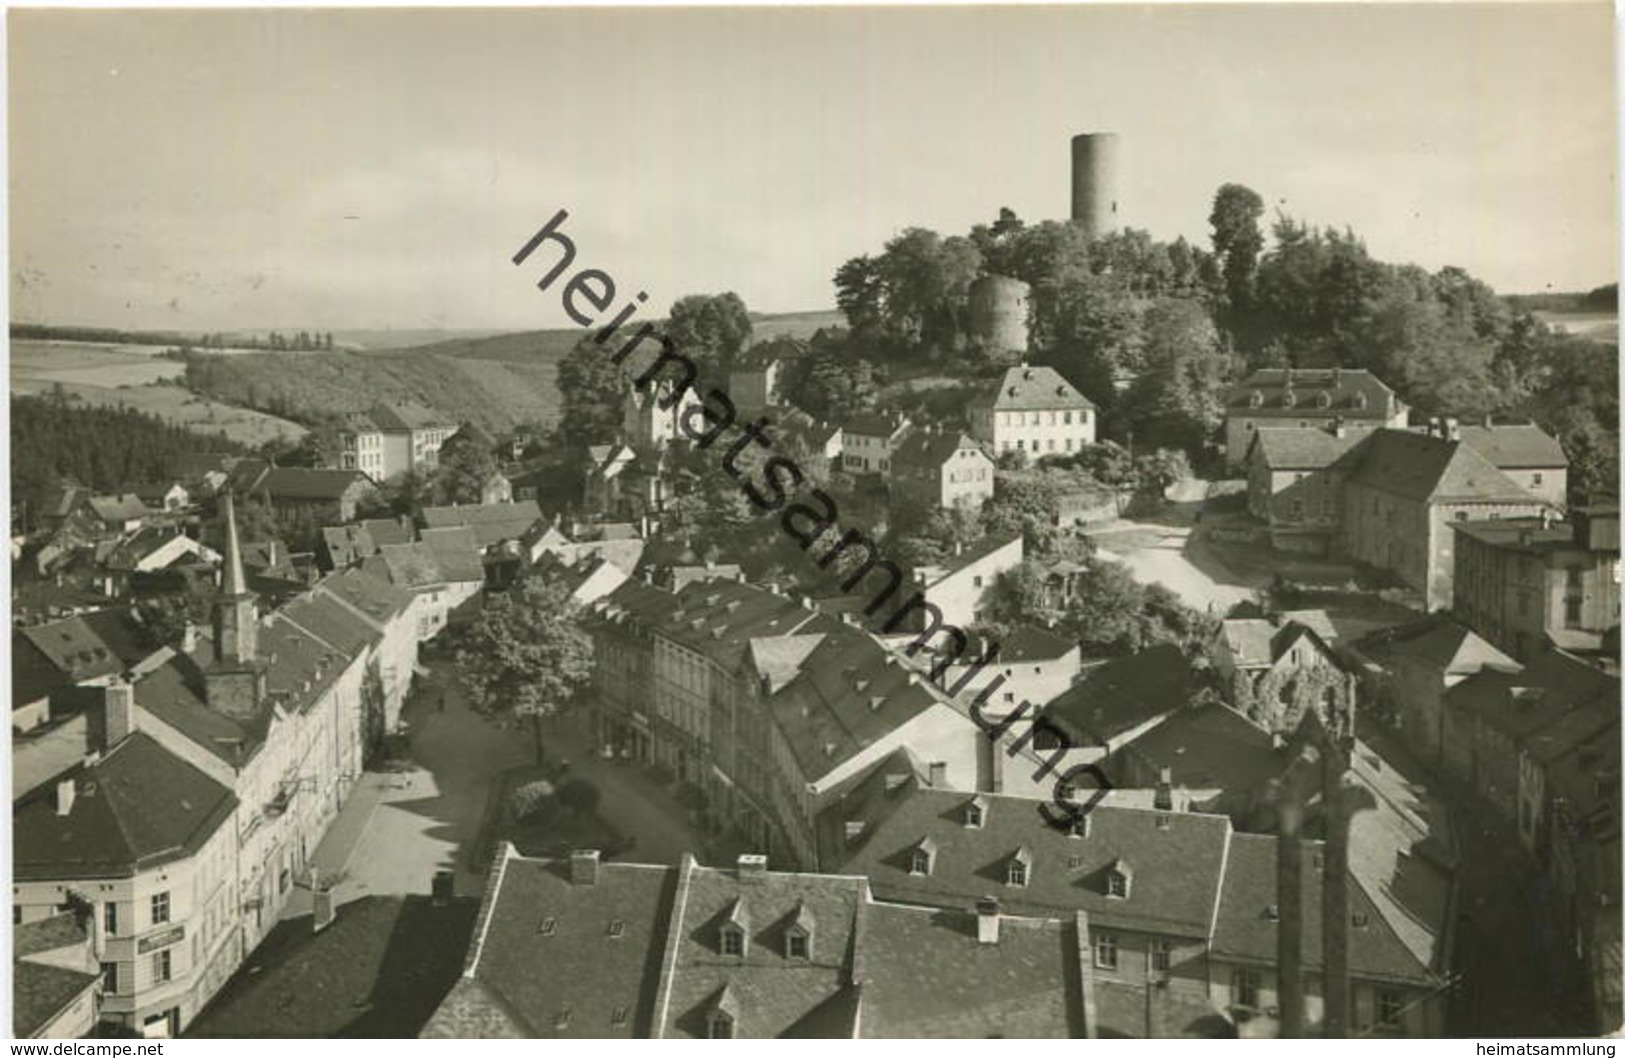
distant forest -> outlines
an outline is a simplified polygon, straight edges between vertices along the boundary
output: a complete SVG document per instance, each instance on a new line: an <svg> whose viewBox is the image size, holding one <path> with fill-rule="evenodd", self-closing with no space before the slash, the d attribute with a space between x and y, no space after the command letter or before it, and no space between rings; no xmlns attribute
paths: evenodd
<svg viewBox="0 0 1625 1058"><path fill-rule="evenodd" d="M172 346L183 349L198 348L235 348L264 349L272 351L319 351L334 349L334 339L331 332L322 333L305 331L285 335L274 330L264 337L251 334L195 333L158 331L146 332L103 328L13 323L9 329L13 340L57 341Z"/></svg>
<svg viewBox="0 0 1625 1058"><path fill-rule="evenodd" d="M151 415L128 408L84 406L58 396L15 396L11 399L12 477L13 505L25 504L31 512L59 485L72 481L100 492L117 492L137 482L154 480L169 475L175 457L190 453L242 453L247 449L222 434L206 434L168 424Z"/></svg>

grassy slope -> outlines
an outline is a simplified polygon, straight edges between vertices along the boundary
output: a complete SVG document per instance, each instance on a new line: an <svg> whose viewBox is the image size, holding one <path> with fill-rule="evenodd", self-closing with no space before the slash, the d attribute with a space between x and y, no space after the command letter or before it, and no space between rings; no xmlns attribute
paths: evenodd
<svg viewBox="0 0 1625 1058"><path fill-rule="evenodd" d="M462 337L410 348L307 354L266 353L215 359L211 396L233 403L285 407L316 413L360 412L378 401L412 401L428 404L461 421L475 421L498 431L522 422L555 423L559 415L559 396L555 383L556 366L585 332L570 329L526 332L483 337ZM755 317L755 332L758 340L781 336L808 337L819 328L840 323L840 314L832 311L785 314Z"/></svg>

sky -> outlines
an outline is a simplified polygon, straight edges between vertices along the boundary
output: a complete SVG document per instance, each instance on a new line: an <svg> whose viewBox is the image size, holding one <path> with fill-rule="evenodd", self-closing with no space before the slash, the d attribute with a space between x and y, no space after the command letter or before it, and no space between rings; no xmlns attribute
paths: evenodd
<svg viewBox="0 0 1625 1058"><path fill-rule="evenodd" d="M1618 277L1614 36L1608 3L1529 5L699 9L115 11L11 11L9 24L11 292L13 320L151 329L535 328L569 326L555 289L538 291L539 269L509 259L560 208L582 266L605 270L625 297L641 289L658 312L682 295L734 290L757 312L832 308L835 268L912 225L961 234L1007 205L1028 221L1067 217L1070 136L1084 131L1121 135L1122 219L1131 226L1207 244L1212 194L1225 181L1248 184L1274 209L1313 224L1353 228L1380 259L1466 268L1504 292L1587 289Z"/></svg>

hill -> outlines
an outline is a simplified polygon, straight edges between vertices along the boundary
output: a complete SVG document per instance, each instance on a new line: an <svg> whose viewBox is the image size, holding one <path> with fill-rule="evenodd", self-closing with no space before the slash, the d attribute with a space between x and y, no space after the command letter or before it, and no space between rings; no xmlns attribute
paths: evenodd
<svg viewBox="0 0 1625 1058"><path fill-rule="evenodd" d="M186 360L185 384L212 399L309 422L337 414L361 411L380 401L411 401L430 405L461 421L474 421L499 432L521 423L549 426L558 423L561 399L555 383L557 365L583 337L584 329L571 328L490 335L466 335L420 345L383 349L356 349L314 353L253 353L224 357L193 351ZM840 325L840 313L829 311L752 315L754 338L759 341L784 336L808 338L819 328Z"/></svg>

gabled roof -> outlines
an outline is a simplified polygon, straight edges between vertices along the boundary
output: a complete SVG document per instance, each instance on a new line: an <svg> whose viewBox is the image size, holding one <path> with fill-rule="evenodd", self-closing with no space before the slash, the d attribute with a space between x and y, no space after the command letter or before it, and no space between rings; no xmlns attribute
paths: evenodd
<svg viewBox="0 0 1625 1058"><path fill-rule="evenodd" d="M1472 674L1490 666L1513 670L1520 668L1512 659L1453 618L1441 614L1405 625L1377 631L1356 643L1356 651L1378 664L1415 663L1437 671L1443 677Z"/></svg>
<svg viewBox="0 0 1625 1058"><path fill-rule="evenodd" d="M315 591L337 597L354 611L360 611L368 619L380 626L409 607L412 600L411 594L384 580L357 569L333 574L318 583Z"/></svg>
<svg viewBox="0 0 1625 1058"><path fill-rule="evenodd" d="M1620 678L1559 650L1547 649L1520 672L1479 671L1445 692L1445 705L1475 715L1479 721L1509 736L1519 747L1534 749L1571 713L1579 712L1596 720L1586 733L1599 729L1606 720L1619 716Z"/></svg>
<svg viewBox="0 0 1625 1058"><path fill-rule="evenodd" d="M145 733L136 732L117 744L98 762L71 774L77 792L69 814L60 816L51 796L31 798L14 811L14 877L21 879L125 877L196 852L217 828L229 821L238 802L232 792L163 747Z"/></svg>
<svg viewBox="0 0 1625 1058"><path fill-rule="evenodd" d="M987 458L979 443L968 435L957 431L935 431L916 428L910 431L898 445L892 460L893 464L936 470L963 451L974 451L982 460Z"/></svg>
<svg viewBox="0 0 1625 1058"><path fill-rule="evenodd" d="M1317 648L1335 663L1336 659L1329 645L1337 637L1325 610L1280 612L1269 618L1229 618L1221 621L1221 635L1238 665L1245 668L1267 667L1275 663L1303 636L1310 636Z"/></svg>
<svg viewBox="0 0 1625 1058"><path fill-rule="evenodd" d="M1433 502L1518 502L1533 504L1541 502L1464 443L1405 430L1380 429L1373 431L1365 445L1350 480L1356 484L1413 500Z"/></svg>
<svg viewBox="0 0 1625 1058"><path fill-rule="evenodd" d="M1211 945L1213 954L1271 965L1276 963L1279 901L1276 870L1277 839L1272 836L1239 833L1231 836L1222 894ZM1436 983L1431 967L1420 962L1379 910L1359 880L1351 875L1349 890L1349 959L1351 971L1362 977L1378 977L1422 985ZM1321 932L1321 886L1315 882L1314 850L1322 843L1305 841L1303 901L1303 960L1306 971L1323 967Z"/></svg>
<svg viewBox="0 0 1625 1058"><path fill-rule="evenodd" d="M785 1035L848 986L858 909L866 897L864 879L762 871L751 874L694 865L689 871L686 895L673 928L671 967L662 992L663 1035L669 1037L706 1037L706 1015L726 990L732 1003L735 1037L770 1038ZM737 906L748 924L748 949L743 960L722 957L718 929ZM810 913L817 924L808 960L789 957L783 934L800 909Z"/></svg>
<svg viewBox="0 0 1625 1058"><path fill-rule="evenodd" d="M423 508L423 519L430 529L466 526L473 529L477 546L482 549L505 540L522 538L544 516L534 500L524 500L515 502L491 504L471 504Z"/></svg>
<svg viewBox="0 0 1625 1058"><path fill-rule="evenodd" d="M17 959L12 962L13 981L12 996L13 1037L26 1039L41 1031L81 995L96 988L100 980L99 975L33 960Z"/></svg>
<svg viewBox="0 0 1625 1058"><path fill-rule="evenodd" d="M174 480L160 480L156 481L135 483L129 486L129 491L144 501L163 503L167 498L169 493L180 488L184 494L185 490L183 485Z"/></svg>
<svg viewBox="0 0 1625 1058"><path fill-rule="evenodd" d="M368 412L369 418L381 430L387 432L400 432L425 429L455 429L457 424L452 418L421 404L409 403L393 404L379 403Z"/></svg>
<svg viewBox="0 0 1625 1058"><path fill-rule="evenodd" d="M429 1038L466 1038L483 1024L475 1014L492 1006L478 1000L494 998L503 1018L486 1019L485 1024L510 1022L529 1038L633 1038L650 1036L656 1018L655 1001L676 893L678 868L600 862L593 884L571 884L569 862L520 858L505 844L473 938L464 980L478 983L484 996L460 996L458 1010L437 1013L422 1033ZM611 923L621 923L620 935L612 935Z"/></svg>
<svg viewBox="0 0 1625 1058"><path fill-rule="evenodd" d="M90 497L89 506L97 517L106 522L117 522L141 519L157 513L145 505L139 496L133 493L126 493L118 495L101 495Z"/></svg>
<svg viewBox="0 0 1625 1058"><path fill-rule="evenodd" d="M1281 426L1263 428L1256 431L1252 444L1257 456L1262 458L1265 466L1273 470L1313 470L1327 468L1338 462L1365 439L1366 433L1346 433L1340 438L1324 429Z"/></svg>
<svg viewBox="0 0 1625 1058"><path fill-rule="evenodd" d="M426 549L431 553L443 579L449 582L475 582L484 580L484 568L474 526L462 526L423 530L417 547Z"/></svg>
<svg viewBox="0 0 1625 1058"><path fill-rule="evenodd" d="M1552 522L1548 519L1529 517L1452 523L1453 529L1491 547L1528 554L1541 554L1549 552L1572 552L1585 550L1576 540L1575 526L1565 522Z"/></svg>
<svg viewBox="0 0 1625 1058"><path fill-rule="evenodd" d="M1225 404L1230 413L1257 416L1308 417L1317 415L1356 418L1388 419L1398 407L1392 389L1365 369L1291 369L1269 368L1256 371L1227 391ZM1292 394L1291 404L1285 399L1288 391Z"/></svg>
<svg viewBox="0 0 1625 1058"><path fill-rule="evenodd" d="M927 589L935 587L952 578L962 574L973 565L1012 545L1014 549L1012 566L1019 565L1023 558L1024 538L1019 531L1006 536L989 534L969 547L946 558L943 566L934 567L940 571L929 579Z"/></svg>
<svg viewBox="0 0 1625 1058"><path fill-rule="evenodd" d="M1483 425L1462 425L1459 429L1460 440L1475 450L1493 465L1503 469L1522 469L1567 468L1568 460L1557 440L1532 423L1517 423L1499 424L1491 422Z"/></svg>
<svg viewBox="0 0 1625 1058"><path fill-rule="evenodd" d="M18 630L17 634L27 641L51 666L72 682L81 682L122 672L150 653L142 640L141 630L126 609L107 609Z"/></svg>
<svg viewBox="0 0 1625 1058"><path fill-rule="evenodd" d="M361 520L358 524L370 537L376 546L396 543L412 543L415 539L415 527L408 521L401 519L380 518Z"/></svg>
<svg viewBox="0 0 1625 1058"><path fill-rule="evenodd" d="M903 903L964 906L992 891L1013 914L1069 914L1084 909L1094 924L1206 938L1214 911L1231 823L1225 817L1191 813L1165 813L1100 804L1087 814L1088 834L1075 837L1049 826L1036 800L986 793L989 804L980 827L962 825L963 792L925 788L910 774L893 790L869 785L866 797L851 797L828 811L842 821L863 820L867 826L856 842L828 850L834 869L867 876L877 898ZM1132 865L1136 880L1127 898L1109 897L1105 877L1107 866L1120 861ZM1006 886L1006 864L1013 850L1024 847L1032 853L1026 886ZM909 853L925 836L938 847L929 876L910 875Z"/></svg>
<svg viewBox="0 0 1625 1058"><path fill-rule="evenodd" d="M1062 377L1055 369L1045 366L1019 365L1008 369L993 392L979 396L972 404L984 405L990 404L997 411L1034 410L1091 409L1096 406Z"/></svg>
<svg viewBox="0 0 1625 1058"><path fill-rule="evenodd" d="M843 433L848 436L876 437L891 440L911 426L907 416L869 412L850 415L843 422Z"/></svg>
<svg viewBox="0 0 1625 1058"><path fill-rule="evenodd" d="M297 467L272 467L254 482L251 491L266 493L274 499L320 501L338 501L356 489L374 487L368 477L360 471Z"/></svg>
<svg viewBox="0 0 1625 1058"><path fill-rule="evenodd" d="M1195 678L1190 663L1177 645L1161 644L1132 655L1112 660L1088 672L1080 682L1045 706L1042 714L1058 721L1075 735L1106 741L1153 718L1186 707L1195 691Z"/></svg>

